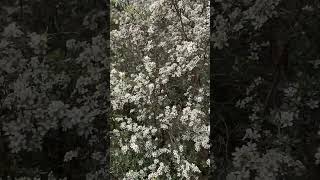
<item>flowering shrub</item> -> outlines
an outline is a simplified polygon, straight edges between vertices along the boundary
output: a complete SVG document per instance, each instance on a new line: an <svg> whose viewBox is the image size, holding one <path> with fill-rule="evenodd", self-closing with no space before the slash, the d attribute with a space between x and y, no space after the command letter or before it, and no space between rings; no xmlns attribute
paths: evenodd
<svg viewBox="0 0 320 180"><path fill-rule="evenodd" d="M207 177L209 162L208 158L209 140L209 120L208 116L209 104L209 11L209 1L191 0L184 1L170 0L142 1L136 0L128 2L114 1L112 8L112 21L117 27L111 31L111 48L112 52L111 75L111 101L113 113L111 148L111 174L114 179L197 179Z"/></svg>
<svg viewBox="0 0 320 180"><path fill-rule="evenodd" d="M319 141L319 63L320 22L318 17L320 6L319 1L279 0L216 0L212 1L196 0L112 0L111 37L110 41L112 61L109 68L108 47L108 32L106 5L104 1L18 0L2 0L0 8L0 117L0 179L184 179L270 180L277 179L319 179L320 148ZM213 112L209 111L209 81L215 85L212 90L215 97ZM111 133L111 149L109 156L106 138ZM211 66L215 67L209 79L209 46L210 48ZM108 115L110 118L111 132L106 125ZM111 113L107 106L111 94ZM110 73L110 92L108 88L108 73ZM107 167L108 159L111 155L111 165ZM209 124L209 112L213 117ZM209 145L209 132L212 138Z"/></svg>
<svg viewBox="0 0 320 180"><path fill-rule="evenodd" d="M105 11L101 7L95 8L96 4L87 4L70 1L61 4L56 1L44 4L45 1L2 1L1 5L0 50L0 106L1 118L0 127L1 131L0 138L0 177L5 179L9 177L26 179L52 177L74 179L100 179L106 176L106 119L106 88L107 84L106 44L103 31L105 23L99 23L105 17ZM65 19L58 19L67 15L72 17ZM40 14L41 20L37 19Z"/></svg>
<svg viewBox="0 0 320 180"><path fill-rule="evenodd" d="M285 1L274 0L230 1L217 1L213 4L212 17L213 25L211 41L213 45L212 58L215 66L218 67L215 73L215 95L217 99L215 109L216 117L215 122L213 150L217 169L214 173L215 178L222 177L229 180L244 179L319 179L319 167L314 163L319 163L318 134L319 123L316 119L319 112L318 106L319 98L319 74L317 70L318 48L319 36L314 34L315 29L319 27L319 20L313 16L320 7L319 2ZM313 26L306 25L312 22Z"/></svg>

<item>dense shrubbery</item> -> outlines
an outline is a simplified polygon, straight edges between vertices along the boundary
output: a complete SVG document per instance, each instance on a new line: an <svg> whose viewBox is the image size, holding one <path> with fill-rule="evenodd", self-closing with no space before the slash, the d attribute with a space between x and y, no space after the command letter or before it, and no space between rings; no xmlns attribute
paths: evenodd
<svg viewBox="0 0 320 180"><path fill-rule="evenodd" d="M319 12L320 4L316 1L255 0L257 1L216 1L213 5L213 37L211 38L213 46L212 57L216 70L214 79L216 96L213 124L219 124L212 130L217 134L213 134L213 151L217 168L215 172L215 177L226 177L230 180L237 179L319 179L319 168L315 163L319 157L316 153L319 142L318 132L319 124L318 118L319 110L318 106L319 100L319 75L318 71L319 47L320 36L316 32L320 25ZM224 148L218 149L221 145Z"/></svg>
<svg viewBox="0 0 320 180"><path fill-rule="evenodd" d="M111 49L113 54L111 72L111 100L113 111L113 135L111 141L111 172L114 179L196 179L200 177L204 178L208 177L209 119L208 115L209 103L209 7L208 1L192 1L160 0L152 1L138 0L127 2L114 2L112 9L112 19L116 28L111 31Z"/></svg>
<svg viewBox="0 0 320 180"><path fill-rule="evenodd" d="M190 1L160 0L158 1L114 1L112 14L115 27L111 37L113 56L111 79L113 116L112 163L112 173L115 178L136 179L153 179L208 178L208 171L213 170L212 179L281 179L305 178L309 179L320 177L317 173L319 158L317 151L319 122L317 120L319 97L319 80L317 71L319 54L319 35L315 33L320 24L318 16L319 4L315 0L310 2L269 0L243 1L213 1L211 12L211 59L215 70L212 74L214 102L212 125L211 168L205 166L207 156L202 155L208 149L208 91L208 35L209 5L207 1Z"/></svg>
<svg viewBox="0 0 320 180"><path fill-rule="evenodd" d="M202 0L111 0L111 72L108 72L109 64L107 56L108 39L105 2L101 1L52 0L14 1L4 0L0 4L0 104L0 177L4 179L8 176L18 178L28 177L82 179L105 179L109 169L112 179L219 179L236 180L319 179L320 150L319 145L319 79L320 5L318 1L280 0L216 0L211 2ZM215 85L211 89L214 97L211 122L209 127L209 80ZM111 133L111 166L107 167L108 156L107 137ZM209 78L209 50L214 70ZM107 108L108 94L111 94L111 113ZM111 132L107 126L106 116L110 116ZM108 73L110 73L110 93L108 87ZM213 142L209 148L209 133ZM211 24L211 38L208 30Z"/></svg>
<svg viewBox="0 0 320 180"><path fill-rule="evenodd" d="M1 131L0 138L0 176L5 179L9 177L44 177L49 176L61 178L65 177L69 179L102 178L106 175L106 137L107 85L106 37L103 33L106 29L106 3L95 1L91 2L83 1L47 1L43 0L35 1L1 1L0 19L1 23L0 60L0 78L1 120L0 125Z"/></svg>

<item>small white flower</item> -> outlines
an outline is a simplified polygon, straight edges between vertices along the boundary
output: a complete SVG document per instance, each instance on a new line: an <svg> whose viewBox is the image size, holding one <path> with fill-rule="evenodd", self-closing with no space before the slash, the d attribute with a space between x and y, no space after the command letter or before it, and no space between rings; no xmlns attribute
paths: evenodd
<svg viewBox="0 0 320 180"><path fill-rule="evenodd" d="M123 152L125 155L128 149L128 146L126 145L125 145L121 147L122 152Z"/></svg>

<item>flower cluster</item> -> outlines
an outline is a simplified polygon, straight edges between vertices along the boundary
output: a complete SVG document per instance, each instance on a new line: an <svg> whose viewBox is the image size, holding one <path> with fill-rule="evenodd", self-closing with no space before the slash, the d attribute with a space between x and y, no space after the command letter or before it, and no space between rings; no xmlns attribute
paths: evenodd
<svg viewBox="0 0 320 180"><path fill-rule="evenodd" d="M137 0L127 4L119 2L114 4L112 12L114 23L118 23L118 28L111 30L111 48L113 55L111 74L111 100L113 111L113 121L111 153L111 172L115 178L130 179L152 179L157 178L174 179L179 178L196 179L206 173L209 144L209 121L208 117L209 101L209 75L208 71L209 25L209 2L203 1L186 1L168 0L146 1Z"/></svg>

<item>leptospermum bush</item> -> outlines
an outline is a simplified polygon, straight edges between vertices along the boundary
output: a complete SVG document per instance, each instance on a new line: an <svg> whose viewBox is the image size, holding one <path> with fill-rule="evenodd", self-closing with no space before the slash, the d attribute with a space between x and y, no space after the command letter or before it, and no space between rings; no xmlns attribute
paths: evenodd
<svg viewBox="0 0 320 180"><path fill-rule="evenodd" d="M319 26L319 2L313 1L258 0L240 1L216 1L213 6L212 16L213 22L212 43L214 47L213 58L215 66L221 67L220 73L225 73L224 80L217 82L215 88L222 91L219 95L223 94L229 98L222 103L224 109L231 108L228 112L228 118L224 118L226 123L220 127L225 134L220 142L216 140L213 146L222 145L222 153L216 156L217 167L216 176L232 180L246 179L265 180L288 179L319 179L319 166L314 163L319 163L319 153L317 149L319 142L318 130L319 126L319 75L318 71L319 45L319 35L315 33ZM278 52L283 53L278 62L288 60L288 69L284 69L277 86L275 86L275 58ZM220 83L232 89L232 93L225 91ZM220 59L224 60L225 68L219 64ZM288 50L281 49L286 43L288 44ZM273 87L274 95L268 96ZM222 117L213 121L223 121Z"/></svg>
<svg viewBox="0 0 320 180"><path fill-rule="evenodd" d="M102 179L106 177L106 124L107 82L106 39L103 33L106 13L103 6L96 8L97 4L85 2L73 1L62 2L54 1L1 1L0 52L0 109L1 115L0 128L0 177L4 179L10 178L23 179L35 178L48 179L62 178L75 179Z"/></svg>
<svg viewBox="0 0 320 180"><path fill-rule="evenodd" d="M114 0L112 8L112 20L115 27L111 32L111 49L112 53L111 76L111 102L113 111L112 118L111 173L113 178L118 179L192 179L207 178L209 162L208 158L209 140L209 24L209 1L193 0L158 0L148 1L136 0L127 2Z"/></svg>

